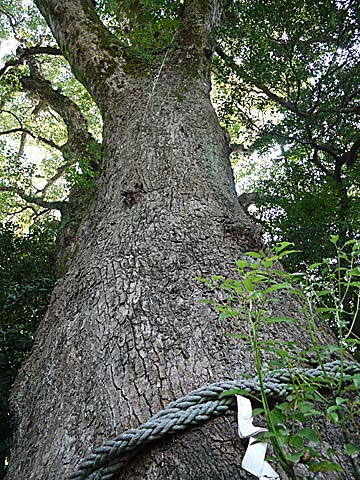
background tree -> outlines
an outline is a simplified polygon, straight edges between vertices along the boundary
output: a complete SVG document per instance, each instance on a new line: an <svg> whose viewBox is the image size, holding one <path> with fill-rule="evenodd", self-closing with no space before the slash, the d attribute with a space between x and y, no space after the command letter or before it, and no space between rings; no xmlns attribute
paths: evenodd
<svg viewBox="0 0 360 480"><path fill-rule="evenodd" d="M291 180L292 172L296 172L296 163L300 172L288 188L290 192L305 172L309 172L302 186L310 191L318 184L331 189L337 200L337 229L345 241L348 233L347 218L358 216L349 214L357 191L358 176L357 157L360 146L358 117L359 113L359 6L357 2L337 2L328 0L322 2L314 9L306 2L267 2L263 5L257 2L236 2L232 19L233 28L227 28L228 41L224 49L218 47L217 78L221 83L221 75L232 75L232 83L229 88L222 89L219 98L219 109L225 122L238 125L237 130L245 133L250 152L256 149L260 154L280 146L278 157L282 166L274 165L274 184L283 177ZM246 28L238 35L240 24L247 24ZM238 85L242 86L248 96L242 96ZM309 182L311 176L315 177L313 182ZM313 194L319 196L319 189Z"/></svg>
<svg viewBox="0 0 360 480"><path fill-rule="evenodd" d="M232 327L225 322L217 323L215 313L198 301L207 295L192 278L216 273L229 274L235 259L250 249L262 248L258 230L248 221L236 197L230 164L228 138L218 121L209 98L211 63L215 45L214 29L233 19L235 4L223 0L105 2L95 5L91 0L39 0L35 2L58 43L57 47L32 6L24 22L37 26L15 58L9 59L2 71L4 89L15 95L10 100L37 98L29 109L62 120L52 131L28 123L30 115L6 114L5 132L16 137L20 158L25 137L34 136L59 154L59 162L44 188L8 182L2 186L3 193L14 194L41 209L58 209L62 215L61 229L71 228L60 274L46 315L39 328L33 352L17 377L12 402L18 420L13 456L7 478L61 478L72 471L85 454L108 437L145 420L170 401L199 385L253 371L251 353L244 350L241 342L224 336ZM120 474L118 478L247 478L240 466L241 445L233 439L233 417L226 417L145 450ZM311 346L300 304L290 296L284 295L274 308L274 314L298 317L298 325L286 324L279 332L275 324L268 327L267 336L292 341L301 340L301 350ZM56 195L51 188L72 161L83 179L81 191L75 190L75 209L70 195ZM78 81L88 90L58 92L54 85L64 70L60 59L58 70L46 66L57 62L58 47ZM80 103L90 95L100 111L103 125L100 163L98 137L90 119L97 111L91 103ZM341 440L328 425L324 436L337 452L345 473L349 463L339 446ZM19 14L9 7L4 10L7 23L20 39ZM90 181L97 174L96 186Z"/></svg>
<svg viewBox="0 0 360 480"><path fill-rule="evenodd" d="M273 244L280 240L293 242L299 250L299 254L289 257L286 267L291 270L304 269L309 265L335 254L330 236L339 234L340 244L359 235L359 168L358 155L360 146L359 125L360 38L359 25L360 9L357 1L340 2L326 0L318 3L315 8L308 2L235 2L230 28L226 28L226 39L217 47L216 79L219 85L216 99L222 120L228 124L236 141L236 136L247 143L241 163L250 162L249 157L254 150L261 157L272 156L271 166L262 177L257 175L250 194L241 194L240 200L246 208L252 204L258 206L255 216L262 224L268 243ZM359 321L354 329L360 334ZM230 75L231 83L225 83ZM240 25L245 25L240 34Z"/></svg>
<svg viewBox="0 0 360 480"><path fill-rule="evenodd" d="M7 224L0 229L0 247L1 251L0 268L0 392L0 462L0 478L4 478L5 459L9 460L9 451L11 443L11 425L8 401L10 389L19 368L29 352L37 326L42 318L47 308L54 281L54 273L53 268L49 263L48 251L54 246L54 230L52 225L35 226L30 233L23 236L16 232L13 225Z"/></svg>

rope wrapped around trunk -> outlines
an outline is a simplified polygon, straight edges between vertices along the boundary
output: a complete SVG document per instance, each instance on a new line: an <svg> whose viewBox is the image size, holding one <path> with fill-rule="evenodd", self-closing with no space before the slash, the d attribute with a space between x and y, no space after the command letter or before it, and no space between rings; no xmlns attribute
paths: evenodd
<svg viewBox="0 0 360 480"><path fill-rule="evenodd" d="M69 476L69 480L110 480L125 467L133 456L137 454L142 447L149 443L162 438L167 435L182 431L191 426L198 425L214 417L224 414L235 402L234 395L226 396L219 398L222 393L231 390L241 390L252 395L259 395L261 391L258 376L251 379L242 379L230 381L223 381L198 388L185 396L170 403L167 408L159 412L137 428L127 430L112 440L108 440L86 457L78 466L77 470ZM263 377L266 395L276 400L283 398L293 390L293 379L297 377L310 380L319 380L319 385L326 387L326 379L336 380L343 376L343 381L349 379L349 375L360 373L360 364L344 361L333 361L319 367L305 370L299 369L280 369L266 373Z"/></svg>

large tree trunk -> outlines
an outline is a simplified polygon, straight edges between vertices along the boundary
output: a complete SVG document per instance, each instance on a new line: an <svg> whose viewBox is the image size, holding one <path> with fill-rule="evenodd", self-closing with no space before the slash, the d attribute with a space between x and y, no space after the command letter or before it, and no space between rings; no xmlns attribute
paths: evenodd
<svg viewBox="0 0 360 480"><path fill-rule="evenodd" d="M231 325L217 323L215 313L198 301L206 295L194 278L229 272L240 253L259 247L258 233L246 218L237 200L229 160L229 148L209 99L209 78L176 61L165 62L161 68L139 77L112 73L107 88L96 86L97 78L88 82L102 110L104 121L103 163L95 197L78 232L67 272L56 285L48 312L39 329L32 354L18 377L13 400L19 421L12 463L6 479L49 480L65 478L87 453L107 439L146 420L173 400L201 385L254 372L250 355L244 351L240 342L223 335L231 330ZM243 449L237 436L234 414L146 448L118 479L229 479L248 478L240 466ZM301 337L301 317L297 326L282 327L281 338L297 340ZM299 306L292 298L284 298L281 308L285 315L298 315ZM280 334L274 329L269 335Z"/></svg>
<svg viewBox="0 0 360 480"><path fill-rule="evenodd" d="M69 270L56 286L48 313L40 328L33 353L23 372L16 396L24 436L9 478L49 479L60 478L79 461L86 451L106 438L144 421L168 403L195 387L224 378L230 378L248 370L249 361L234 342L229 342L209 311L197 302L204 296L194 278L227 271L240 253L256 246L255 232L238 205L228 158L229 149L210 102L206 84L199 80L183 78L176 72L164 68L161 79L153 92L153 85L142 78L129 82L129 87L110 103L105 117L104 138L104 163L96 198L79 232ZM193 440L180 440L178 445L155 456L147 454L130 478L214 478L211 468L217 469L224 459L212 464L217 447L212 434L208 446L204 437L196 447L200 432L195 432ZM232 476L239 472L239 462L232 459L221 475ZM243 232L231 232L231 223L243 224ZM199 463L199 451L191 455L198 447L205 456ZM235 424L229 428L228 436L234 437ZM173 477L169 473L177 465L181 465ZM28 454L38 448L40 454Z"/></svg>

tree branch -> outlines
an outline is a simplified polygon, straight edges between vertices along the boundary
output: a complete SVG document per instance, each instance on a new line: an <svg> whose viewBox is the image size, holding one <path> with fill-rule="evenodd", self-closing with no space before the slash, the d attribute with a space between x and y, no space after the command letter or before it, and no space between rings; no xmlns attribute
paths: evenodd
<svg viewBox="0 0 360 480"><path fill-rule="evenodd" d="M3 210L3 215L4 213L7 217L11 217L16 218L16 216L22 213L27 210L31 210L31 218L33 218L38 212L37 207L36 207L33 205L27 204L16 210L6 210L8 209Z"/></svg>
<svg viewBox="0 0 360 480"><path fill-rule="evenodd" d="M59 114L63 120L67 128L68 138L66 143L59 146L54 142L34 133L28 129L23 127L22 120L11 112L7 112L14 116L20 127L9 129L0 133L0 135L15 133L28 134L34 138L61 152L65 162L47 182L44 188L40 191L41 197L28 196L23 190L11 188L11 190L7 190L15 193L25 200L36 204L46 208L56 208L61 204L46 201L45 196L50 188L63 174L72 165L83 158L87 159L91 168L95 171L99 170L98 160L98 156L99 145L88 130L88 124L86 119L79 107L70 99L51 87L51 83L41 77L37 69L36 64L30 63L30 75L26 77L21 77L20 81L23 89L39 98L42 105L46 104ZM3 187L3 191L9 187Z"/></svg>
<svg viewBox="0 0 360 480"><path fill-rule="evenodd" d="M36 55L42 54L53 55L62 55L61 51L57 48L49 46L43 46L45 47L37 46L24 49L21 53L16 59L10 60L0 69L0 78L12 67L22 65L27 59Z"/></svg>
<svg viewBox="0 0 360 480"><path fill-rule="evenodd" d="M238 200L244 210L248 209L250 205L264 204L269 203L280 205L283 203L283 198L278 196L266 195L262 194L258 192L248 192L242 194L238 196Z"/></svg>
<svg viewBox="0 0 360 480"><path fill-rule="evenodd" d="M19 147L17 155L16 154L17 159L21 158L24 155L26 142L27 138L27 132L23 131L21 135Z"/></svg>
<svg viewBox="0 0 360 480"><path fill-rule="evenodd" d="M4 66L0 69L0 78L6 73L8 69L14 66L18 66L24 63L22 61L18 59L14 59L14 60L7 61Z"/></svg>
<svg viewBox="0 0 360 480"><path fill-rule="evenodd" d="M89 139L94 140L88 130L88 124L86 119L79 107L69 98L65 96L58 91L53 89L50 82L44 79L40 74L35 65L30 65L30 76L21 76L20 82L24 90L35 95L58 113L63 120L67 128L68 137L67 148L71 145L73 150L75 145L86 144ZM15 117L21 126L21 130L25 131L34 138L36 138L58 150L64 150L65 146L60 147L53 142L31 132L23 128L22 123L12 112L7 112ZM23 52L21 56L22 60L31 56L31 52L43 53L45 52L60 52L52 47L33 47ZM16 132L15 130L3 132L3 134ZM9 63L18 65L17 61Z"/></svg>
<svg viewBox="0 0 360 480"><path fill-rule="evenodd" d="M316 151L322 151L330 155L333 159L337 160L339 157L338 153L330 146L328 144L322 143L318 143L312 139L311 144Z"/></svg>
<svg viewBox="0 0 360 480"><path fill-rule="evenodd" d="M313 152L313 156L311 158L309 155L309 160L313 163L324 173L331 178L335 179L336 181L335 175L321 163L318 157L318 152L319 150L315 148Z"/></svg>
<svg viewBox="0 0 360 480"><path fill-rule="evenodd" d="M12 28L16 27L17 23L15 17L11 14L4 8L1 8L0 11L0 15L5 15L7 18L10 24L11 28Z"/></svg>
<svg viewBox="0 0 360 480"><path fill-rule="evenodd" d="M309 159L323 172L330 177L337 181L336 176L330 170L325 167L319 159L318 154L319 151L325 152L332 157L337 164L339 157L337 152L328 145L323 143L318 143L314 140L312 132L310 127L309 118L305 125L305 129L309 140L309 144L313 149L313 154L312 159L309 155Z"/></svg>
<svg viewBox="0 0 360 480"><path fill-rule="evenodd" d="M187 62L191 62L199 66L208 67L210 59L214 52L215 44L211 37L211 33L215 27L222 25L225 20L225 10L229 3L229 0L184 0L183 19L179 31L180 42Z"/></svg>
<svg viewBox="0 0 360 480"><path fill-rule="evenodd" d="M252 77L244 70L230 57L226 54L220 46L217 46L215 50L221 59L241 78L250 83L260 90L271 100L288 110L303 118L308 118L308 114L298 109L296 105L286 100L273 92L267 87Z"/></svg>
<svg viewBox="0 0 360 480"><path fill-rule="evenodd" d="M253 153L254 150L250 149L252 148L245 148L243 145L239 144L232 143L228 146L230 146L232 152L236 153L249 154Z"/></svg>
<svg viewBox="0 0 360 480"><path fill-rule="evenodd" d="M18 128L11 129L4 131L0 131L0 135L5 135L15 133L25 133L35 139L47 145L60 151L62 151L63 147L58 145L51 140L47 139L46 138L36 134L25 128L20 127Z"/></svg>
<svg viewBox="0 0 360 480"><path fill-rule="evenodd" d="M15 39L21 43L23 42L23 38L19 38L16 30L18 26L18 23L16 19L7 9L3 7L3 8L0 9L0 15L5 15L9 23Z"/></svg>
<svg viewBox="0 0 360 480"><path fill-rule="evenodd" d="M41 198L44 198L47 193L49 189L56 181L60 179L66 170L75 164L75 161L71 161L67 162L57 169L56 173L48 180L45 186L41 191Z"/></svg>
<svg viewBox="0 0 360 480"><path fill-rule="evenodd" d="M91 147L95 148L99 145L88 130L88 123L79 106L69 98L58 91L52 88L51 83L41 77L36 68L33 65L30 69L30 76L22 77L20 80L24 90L28 91L34 94L52 108L56 112L58 113L66 125L68 138L66 144L59 147L54 145L54 148L60 149L65 158L73 162L75 157L78 161L83 155L87 157L91 166L94 171L98 170L98 160Z"/></svg>
<svg viewBox="0 0 360 480"><path fill-rule="evenodd" d="M346 155L345 153L345 161L346 165L350 167L351 166L353 165L356 159L356 157L360 147L360 136L359 136L352 146L350 150Z"/></svg>
<svg viewBox="0 0 360 480"><path fill-rule="evenodd" d="M118 76L121 71L121 66L124 62L122 48L118 39L106 29L96 13L93 2L88 0L35 0L35 3L48 24L64 56L68 60L77 79L89 90L93 97L99 101L101 107L101 93L106 93L106 98L117 90L112 81L113 73Z"/></svg>
<svg viewBox="0 0 360 480"><path fill-rule="evenodd" d="M28 203L32 203L39 206L49 209L55 209L63 212L65 206L65 202L61 201L55 201L53 202L47 201L42 198L32 196L27 194L21 188L2 186L0 184L0 192L7 192L14 193L19 196Z"/></svg>
<svg viewBox="0 0 360 480"><path fill-rule="evenodd" d="M35 55L45 54L48 55L61 56L62 54L61 50L58 48L50 46L45 46L35 45L37 46L30 47L23 50L19 57L19 59L25 59L31 57Z"/></svg>
<svg viewBox="0 0 360 480"><path fill-rule="evenodd" d="M0 109L0 113L5 113L11 115L14 119L15 117L15 119L21 127L23 126L22 122L18 116L14 113L10 111L2 109L1 111Z"/></svg>
<svg viewBox="0 0 360 480"><path fill-rule="evenodd" d="M31 72L29 76L25 76L20 79L21 84L24 90L36 95L39 98L45 101L54 110L60 115L67 127L69 136L81 134L85 132L88 133L87 122L79 107L70 99L58 91L53 89L50 82L44 79L35 68L31 68Z"/></svg>
<svg viewBox="0 0 360 480"><path fill-rule="evenodd" d="M349 167L353 166L356 160L357 155L360 148L360 136L359 136L350 149L337 159L335 167L335 172L334 172L336 180L339 182L341 181L341 171L342 167L346 164Z"/></svg>

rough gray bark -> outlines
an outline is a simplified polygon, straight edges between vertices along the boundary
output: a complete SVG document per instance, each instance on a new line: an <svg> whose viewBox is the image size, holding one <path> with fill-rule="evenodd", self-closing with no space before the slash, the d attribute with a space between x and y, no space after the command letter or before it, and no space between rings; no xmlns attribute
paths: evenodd
<svg viewBox="0 0 360 480"><path fill-rule="evenodd" d="M216 322L216 314L198 301L206 295L194 278L229 272L236 258L245 251L259 247L258 231L248 221L237 200L229 160L229 148L210 101L208 69L203 53L181 59L176 51L169 53L169 60L141 77L123 74L118 56L111 59L116 64L110 72L93 64L101 57L103 63L108 52L101 51L91 29L92 57L87 58L89 35L81 46L84 25L95 15L86 1L37 1L51 25L63 51L67 53L74 70L87 86L102 109L104 124L103 162L96 195L79 229L67 273L57 282L47 314L39 329L32 354L17 378L13 400L18 422L13 459L7 479L50 480L65 478L91 449L124 429L137 426L176 398L201 385L254 372L250 354L244 351L240 342L224 336L232 325ZM248 478L240 466L244 449L236 434L235 417L231 415L144 449L118 479L231 479ZM295 340L302 337L300 307L292 298L284 297L281 306L283 314L299 316L299 325L270 331L269 335ZM79 35L73 43L66 32L71 30L72 22L78 22ZM194 2L187 3L195 9L201 5L212 6L212 2ZM207 11L201 18L206 21L213 17Z"/></svg>
<svg viewBox="0 0 360 480"><path fill-rule="evenodd" d="M23 372L24 377L16 397L23 428L27 430L25 449L36 449L38 424L44 424L41 443L53 446L31 460L21 451L16 455L22 465L13 477L34 478L61 478L67 467L73 467L89 448L103 439L145 420L173 399L202 384L239 374L249 362L238 350L236 343L227 341L212 315L198 302L204 295L193 278L227 270L241 251L255 246L253 233L238 205L228 160L228 148L205 89L198 80L177 79L164 71L164 79L152 93L152 82L136 79L126 93L128 115L118 118L118 103L113 104L114 111L108 113L104 148L107 153L96 199L86 220L80 228L74 256L67 274L57 284L50 309L40 329L32 357ZM148 477L142 469L131 478L167 478L169 465L180 463L179 478L190 478L214 457L217 448L212 435L208 446L203 438L201 445L210 455L200 463L197 454L190 460L195 444L183 440L174 452L168 452L169 460L160 452L156 461L147 456ZM243 220L245 234L236 238L228 231L228 225ZM190 93L179 102L179 91ZM239 463L231 466L239 474Z"/></svg>

